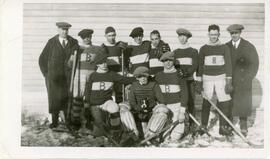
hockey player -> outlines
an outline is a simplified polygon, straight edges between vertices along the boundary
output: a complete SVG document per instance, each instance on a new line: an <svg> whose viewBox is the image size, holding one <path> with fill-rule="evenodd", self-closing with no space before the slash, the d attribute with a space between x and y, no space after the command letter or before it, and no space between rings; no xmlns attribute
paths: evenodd
<svg viewBox="0 0 270 159"><path fill-rule="evenodd" d="M88 115L85 119L84 113L85 112L89 112L89 108L85 106L83 97L84 95L85 87L86 83L90 76L95 70L96 66L92 63L96 54L100 53L102 49L101 47L95 46L92 45L92 35L94 31L91 29L82 29L78 34L81 38L82 39L82 43L80 45L80 51L78 55L77 60L76 71L74 79L73 101L72 110L72 116L71 120L73 125L78 128L81 126L82 130L86 131L85 127L87 122L89 127L90 125L90 118ZM85 113L85 114L89 114L90 113Z"/></svg>
<svg viewBox="0 0 270 159"><path fill-rule="evenodd" d="M229 115L229 109L231 97L230 94L232 90L232 69L230 53L229 48L225 44L221 44L219 38L220 34L220 30L218 25L209 25L208 30L209 42L200 48L199 55L199 66L197 75L198 77L198 88L197 86L199 92L203 91L206 96L210 99L212 99L214 92L217 96L219 109L227 116ZM201 119L203 128L206 128L208 124L210 108L211 104L205 99L203 99L202 112ZM222 135L231 135L231 131L228 125L221 115L219 118L220 123L219 132Z"/></svg>
<svg viewBox="0 0 270 159"><path fill-rule="evenodd" d="M108 67L109 70L112 71L116 72L119 74L123 75L122 70L122 50L125 49L120 46L119 45L120 42L116 43L116 30L112 27L110 26L106 28L105 31L106 42L102 44L102 46L106 51L108 55L107 63ZM122 96L122 89L121 85L117 84L115 84L114 87L115 93L116 103L119 103L123 101Z"/></svg>
<svg viewBox="0 0 270 159"><path fill-rule="evenodd" d="M186 114L186 110L188 95L187 85L186 80L181 78L178 71L176 69L174 65L175 61L174 53L172 52L166 52L161 56L160 61L162 61L164 65L164 70L156 74L155 79L159 85L160 88L164 97L167 108L169 108L172 113L172 121L174 122L178 120L181 122L173 128L170 135L171 142L176 142L183 136L185 128L185 124L184 121Z"/></svg>
<svg viewBox="0 0 270 159"><path fill-rule="evenodd" d="M106 63L107 59L107 55L104 51L96 56L94 62L97 66L97 70L90 77L87 83L85 94L86 103L91 109L91 114L94 120L94 126L93 135L99 136L100 131L106 131L108 125L110 132L115 139L119 139L120 131L121 131L120 110L119 105L112 100L113 86L117 82L127 84L131 83L136 80L132 77L124 77L112 71L109 71ZM136 130L135 123L132 123L132 127L135 132ZM109 125L103 124L107 122L106 117L109 117L108 124ZM128 108L123 111L128 112ZM129 121L125 122L129 124ZM102 130L99 130L101 126ZM126 106L125 104L121 106Z"/></svg>
<svg viewBox="0 0 270 159"><path fill-rule="evenodd" d="M137 81L132 83L131 88L130 94L129 101L131 107L131 111L133 112L139 134L139 138L141 139L145 138L162 129L166 122L167 122L169 109L164 105L165 101L160 88L155 81L149 81L149 68L142 66L136 68L134 72L134 76L136 77Z"/></svg>
<svg viewBox="0 0 270 159"><path fill-rule="evenodd" d="M133 44L128 46L126 50L126 54L128 58L130 66L126 66L130 68L129 72L132 75L135 69L140 66L144 66L148 68L149 68L149 54L151 47L151 42L149 41L143 41L143 29L140 27L135 27L130 34L130 37L132 37L134 41L134 43Z"/></svg>
<svg viewBox="0 0 270 159"><path fill-rule="evenodd" d="M163 63L160 61L159 60L163 53L164 53L171 50L168 44L161 40L161 38L160 34L158 30L154 30L150 33L151 45L151 49L149 55L149 63L150 75L152 76L159 72L163 70Z"/></svg>
<svg viewBox="0 0 270 159"><path fill-rule="evenodd" d="M188 95L188 102L187 106L188 112L194 115L195 111L194 111L195 91L195 84L193 76L194 72L197 70L198 66L198 51L194 48L191 47L188 42L188 39L192 37L192 33L188 30L183 28L180 28L176 30L180 44L177 49L173 51L175 55L175 57L177 61L176 68L181 70L183 74L183 76L186 80L187 81ZM193 121L191 118L189 121L190 122L190 126L192 125Z"/></svg>

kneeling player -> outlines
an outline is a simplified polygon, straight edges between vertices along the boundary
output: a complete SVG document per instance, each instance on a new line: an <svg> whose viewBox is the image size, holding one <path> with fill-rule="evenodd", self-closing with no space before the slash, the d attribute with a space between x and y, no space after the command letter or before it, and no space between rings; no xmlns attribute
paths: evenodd
<svg viewBox="0 0 270 159"><path fill-rule="evenodd" d="M138 80L131 85L129 100L134 116L139 132L139 138L142 139L147 137L157 132L162 129L167 121L169 109L164 105L164 99L160 89L157 83L153 81L149 81L148 76L149 78L149 70L147 67L141 66L137 68L136 68L134 72L134 75L136 78Z"/></svg>
<svg viewBox="0 0 270 159"><path fill-rule="evenodd" d="M166 103L168 108L169 108L172 113L172 121L174 122L178 120L179 120L180 123L174 127L171 131L170 138L172 142L176 142L183 136L185 128L185 124L184 122L188 96L187 89L187 85L186 80L182 79L181 78L178 71L176 69L174 65L175 61L174 53L172 52L166 52L161 56L160 61L162 61L164 65L164 71L160 72L156 74L155 78L160 87Z"/></svg>
<svg viewBox="0 0 270 159"><path fill-rule="evenodd" d="M105 53L99 53L95 58L94 62L97 66L97 70L90 77L87 83L85 94L85 98L87 103L90 107L92 116L94 120L94 128L93 132L94 136L100 136L100 130L102 134L107 128L115 139L118 139L121 130L120 111L120 107L113 101L112 96L114 83L119 82L119 83L128 84L135 80L131 77L124 77L114 72L108 70L107 63L106 64L107 56ZM133 125L135 126L135 122Z"/></svg>

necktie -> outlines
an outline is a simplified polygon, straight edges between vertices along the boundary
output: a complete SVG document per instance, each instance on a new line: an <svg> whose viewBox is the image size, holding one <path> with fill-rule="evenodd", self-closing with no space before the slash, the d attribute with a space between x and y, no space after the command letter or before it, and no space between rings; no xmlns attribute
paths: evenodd
<svg viewBox="0 0 270 159"><path fill-rule="evenodd" d="M64 48L66 47L66 43L64 39L62 42L63 49Z"/></svg>
<svg viewBox="0 0 270 159"><path fill-rule="evenodd" d="M233 43L234 50L235 49L237 49L236 44L237 43Z"/></svg>

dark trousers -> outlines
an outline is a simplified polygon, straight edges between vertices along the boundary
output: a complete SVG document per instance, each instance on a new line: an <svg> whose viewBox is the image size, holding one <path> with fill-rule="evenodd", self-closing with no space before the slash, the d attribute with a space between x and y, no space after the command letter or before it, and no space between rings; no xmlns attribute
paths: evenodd
<svg viewBox="0 0 270 159"><path fill-rule="evenodd" d="M122 84L118 83L115 83L114 85L115 99L116 104L117 103L121 103L123 100L122 96L123 94L122 88Z"/></svg>
<svg viewBox="0 0 270 159"><path fill-rule="evenodd" d="M209 118L210 111L211 105L206 99L203 99L202 112L201 117L202 125L206 127L207 127ZM229 117L230 113L230 106L231 102L229 101L225 101L227 102L219 102L218 101L217 106L226 117ZM219 113L219 121L220 127L224 126L228 126L227 122Z"/></svg>
<svg viewBox="0 0 270 159"><path fill-rule="evenodd" d="M247 117L239 117L240 121L240 129L243 130L247 130Z"/></svg>
<svg viewBox="0 0 270 159"><path fill-rule="evenodd" d="M195 103L194 105L195 97L195 84L194 80L187 80L188 96L188 113L193 114L191 115L195 116L195 109L194 111ZM195 123L194 122L190 117L189 122L191 124Z"/></svg>

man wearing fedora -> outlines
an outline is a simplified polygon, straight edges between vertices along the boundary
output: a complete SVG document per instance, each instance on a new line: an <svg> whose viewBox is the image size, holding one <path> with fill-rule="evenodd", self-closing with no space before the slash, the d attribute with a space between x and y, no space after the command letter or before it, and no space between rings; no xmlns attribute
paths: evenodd
<svg viewBox="0 0 270 159"><path fill-rule="evenodd" d="M72 37L68 35L68 31L71 26L68 22L57 22L56 25L58 28L58 34L48 40L48 41L39 58L39 63L40 69L45 79L48 96L49 112L52 116L52 123L49 128L53 128L57 127L58 123L59 111L63 111L65 115L67 115L66 111L68 102L68 92L70 83L72 66L72 56L74 53L74 51L79 49L78 41Z"/></svg>
<svg viewBox="0 0 270 159"><path fill-rule="evenodd" d="M232 84L234 89L231 94L232 98L232 116L238 116L240 120L240 124L241 132L246 136L248 132L247 127L247 117L251 115L252 111L252 81L256 75L258 70L259 62L258 55L256 49L253 44L246 40L241 37L242 30L244 29L244 26L240 24L231 24L227 29L231 36L231 40L225 44L230 48L232 67Z"/></svg>

